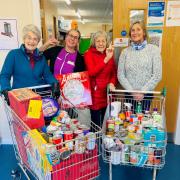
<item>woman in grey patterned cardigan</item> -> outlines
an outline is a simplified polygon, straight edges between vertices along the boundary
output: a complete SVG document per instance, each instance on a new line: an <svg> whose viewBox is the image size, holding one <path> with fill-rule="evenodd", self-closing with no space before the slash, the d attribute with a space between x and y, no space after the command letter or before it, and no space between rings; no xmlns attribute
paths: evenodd
<svg viewBox="0 0 180 180"><path fill-rule="evenodd" d="M130 35L131 42L130 46L123 50L120 56L118 66L118 79L121 85L127 90L148 91L152 91L157 85L161 79L162 77L162 64L160 52L158 47L154 45L150 44L147 43L147 35L145 27L140 21L133 23L130 28L129 37ZM142 101L144 98L145 94L141 93L132 93L132 98L136 101Z"/></svg>

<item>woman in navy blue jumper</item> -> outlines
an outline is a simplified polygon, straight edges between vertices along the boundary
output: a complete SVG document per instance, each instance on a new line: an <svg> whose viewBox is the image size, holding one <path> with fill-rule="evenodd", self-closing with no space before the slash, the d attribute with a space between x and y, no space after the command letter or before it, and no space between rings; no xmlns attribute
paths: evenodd
<svg viewBox="0 0 180 180"><path fill-rule="evenodd" d="M6 95L8 90L26 87L37 86L45 84L53 84L53 86L57 87L57 81L51 73L45 58L42 53L41 54L37 48L37 46L41 38L41 33L39 29L35 26L33 25L28 25L23 28L23 39L24 43L17 49L11 50L8 54L6 58L1 72L0 79L1 89L2 93ZM13 77L12 86L10 81L11 81L12 76Z"/></svg>

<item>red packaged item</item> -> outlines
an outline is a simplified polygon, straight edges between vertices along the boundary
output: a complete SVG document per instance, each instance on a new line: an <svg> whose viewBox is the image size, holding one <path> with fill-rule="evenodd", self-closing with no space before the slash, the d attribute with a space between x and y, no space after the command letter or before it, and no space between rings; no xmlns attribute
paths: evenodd
<svg viewBox="0 0 180 180"><path fill-rule="evenodd" d="M41 101L41 98L42 97L31 90L26 88L22 88L24 89L19 89L13 90L8 92L9 102L10 100L10 106L19 117L28 125L30 129L40 128L40 127L44 126L44 118L42 110L42 105L40 108L40 112L36 112L37 115L37 113L39 114L38 117L28 116L29 109L32 109L28 107L31 101L32 100L40 100L37 103Z"/></svg>
<svg viewBox="0 0 180 180"><path fill-rule="evenodd" d="M71 73L60 75L62 74L56 75L56 79L59 81L63 99L62 100L62 104L64 108L70 108L74 106L77 107L85 107L89 105L92 105L91 91L90 87L90 83L88 73L89 72L85 71L83 72Z"/></svg>

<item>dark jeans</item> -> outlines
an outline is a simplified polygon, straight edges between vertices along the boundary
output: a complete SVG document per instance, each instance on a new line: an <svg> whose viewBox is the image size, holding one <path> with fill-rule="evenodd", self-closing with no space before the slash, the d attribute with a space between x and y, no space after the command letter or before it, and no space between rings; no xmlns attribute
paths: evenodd
<svg viewBox="0 0 180 180"><path fill-rule="evenodd" d="M143 114L145 111L146 110L150 110L151 102L153 98L153 94L144 94L144 97L142 101L139 102L141 102L142 110ZM128 103L131 103L132 105L131 111L132 109L133 113L135 113L137 105L138 105L138 101L134 100L132 95L130 93L126 93L125 95L125 99L127 100L124 100Z"/></svg>
<svg viewBox="0 0 180 180"><path fill-rule="evenodd" d="M102 127L104 117L106 110L106 108L101 108L103 109L95 110L90 109L91 117L91 121L92 121L97 125L100 127Z"/></svg>

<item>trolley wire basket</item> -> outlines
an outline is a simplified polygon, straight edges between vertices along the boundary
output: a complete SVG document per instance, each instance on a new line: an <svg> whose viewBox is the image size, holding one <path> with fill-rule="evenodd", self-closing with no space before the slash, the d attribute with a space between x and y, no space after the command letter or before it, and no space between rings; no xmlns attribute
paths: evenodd
<svg viewBox="0 0 180 180"><path fill-rule="evenodd" d="M160 92L151 92L147 91L143 92L120 90L115 90L108 93L108 99L109 103L103 125L102 148L102 155L104 162L109 163L109 179L112 179L112 164L117 165L133 166L138 167L149 168L153 169L153 179L156 179L156 170L164 167L165 161L167 138L165 118L165 94ZM133 99L132 93L140 93L144 94L144 99L141 101L137 101Z"/></svg>
<svg viewBox="0 0 180 180"><path fill-rule="evenodd" d="M30 129L24 120L18 116L14 109L7 105L8 104L4 101L5 108L9 125L13 143L16 159L18 160L18 164L28 179L30 179L28 171L32 174L34 178L39 179L56 180L60 179L69 180L81 179L82 180L94 179L100 175L99 157L100 155L100 147L101 129L97 125L91 122L90 128L78 122L79 111L74 107L68 109L64 109L63 105L60 101L60 113L66 116L65 122L60 124L56 123L54 127L57 130L51 129L51 132L44 132L41 128L37 129ZM52 92L50 86L38 86L36 87L30 87L34 92L39 94L42 98L47 97L52 97Z"/></svg>

